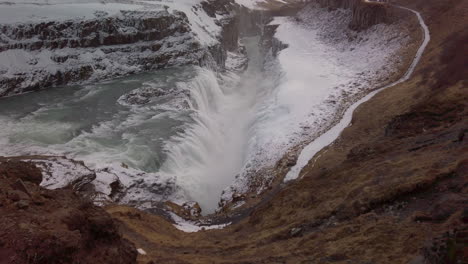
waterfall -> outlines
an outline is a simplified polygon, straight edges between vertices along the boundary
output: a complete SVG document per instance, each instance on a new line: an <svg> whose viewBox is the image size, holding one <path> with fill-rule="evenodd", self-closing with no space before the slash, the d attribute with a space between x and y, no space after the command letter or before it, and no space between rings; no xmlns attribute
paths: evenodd
<svg viewBox="0 0 468 264"><path fill-rule="evenodd" d="M216 209L222 190L231 184L244 165L249 137L249 130L255 115L256 101L260 79L261 64L250 62L248 70L240 76L233 73L216 73L209 69L200 68L197 77L190 82L185 84L187 89L190 93L188 103L193 112L194 122L188 125L183 132L173 137L170 143L166 144L167 159L163 164L160 171L162 175L176 177L177 184L181 186L189 198L198 201L205 213L211 213ZM254 38L248 48L249 57L259 57L258 44L258 38Z"/></svg>

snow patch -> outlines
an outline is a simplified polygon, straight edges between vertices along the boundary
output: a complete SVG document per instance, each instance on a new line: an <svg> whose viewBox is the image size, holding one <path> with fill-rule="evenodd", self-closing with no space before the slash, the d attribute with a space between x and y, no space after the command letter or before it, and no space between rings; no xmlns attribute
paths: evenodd
<svg viewBox="0 0 468 264"><path fill-rule="evenodd" d="M138 248L137 251L140 255L146 255L147 254L146 251L141 248Z"/></svg>
<svg viewBox="0 0 468 264"><path fill-rule="evenodd" d="M175 227L180 230L189 233L202 231L206 230L217 229L221 229L231 224L231 222L222 224L214 225L203 225L197 222L193 221L186 220L180 217L173 213L170 213L171 217L175 223L174 226Z"/></svg>

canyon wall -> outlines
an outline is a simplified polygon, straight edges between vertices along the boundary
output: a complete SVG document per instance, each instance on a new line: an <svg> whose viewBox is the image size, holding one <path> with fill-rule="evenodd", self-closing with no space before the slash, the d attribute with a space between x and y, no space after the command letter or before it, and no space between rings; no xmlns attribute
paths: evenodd
<svg viewBox="0 0 468 264"><path fill-rule="evenodd" d="M378 3L366 2L362 0L315 0L321 7L332 9L343 8L352 10L352 20L348 27L354 30L363 30L371 26L376 24L389 22L389 16L388 11L389 7L387 3L378 2Z"/></svg>
<svg viewBox="0 0 468 264"><path fill-rule="evenodd" d="M0 27L1 38L0 43L0 59L3 65L0 69L0 96L10 95L55 86L68 84L88 80L96 80L160 68L181 62L175 60L180 57L184 58L183 63L195 63L202 52L201 47L190 34L187 18L182 12L152 11L145 12L135 11L121 11L121 15L87 20L50 21L45 22L4 25Z"/></svg>
<svg viewBox="0 0 468 264"><path fill-rule="evenodd" d="M236 12L240 9L232 0L210 1L191 7L189 18L186 13L166 8L151 8L139 10L123 10L116 14L110 15L106 12L96 11L93 18L79 18L63 20L54 18L21 22L0 24L0 97L56 86L95 81L173 66L190 64L205 66L212 63L215 68L224 68L227 51L236 51L238 47L239 31L239 19ZM195 16L207 16L207 25L192 21ZM194 30L194 23L199 30Z"/></svg>

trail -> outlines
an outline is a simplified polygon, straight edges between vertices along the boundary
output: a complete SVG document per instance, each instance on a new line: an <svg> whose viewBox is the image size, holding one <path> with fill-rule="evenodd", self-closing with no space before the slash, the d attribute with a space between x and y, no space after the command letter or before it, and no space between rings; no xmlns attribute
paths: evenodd
<svg viewBox="0 0 468 264"><path fill-rule="evenodd" d="M417 52L410 66L404 75L398 80L386 86L380 88L372 92L349 107L346 111L339 123L307 145L302 151L299 156L296 165L291 168L285 177L284 181L289 181L298 178L301 171L316 154L326 147L332 144L341 134L345 128L352 125L351 121L354 112L358 106L374 97L375 95L384 90L402 83L406 81L411 77L423 54L430 40L430 33L428 28L419 12L409 8L393 5L394 6L401 9L407 10L415 14L424 33L424 40Z"/></svg>

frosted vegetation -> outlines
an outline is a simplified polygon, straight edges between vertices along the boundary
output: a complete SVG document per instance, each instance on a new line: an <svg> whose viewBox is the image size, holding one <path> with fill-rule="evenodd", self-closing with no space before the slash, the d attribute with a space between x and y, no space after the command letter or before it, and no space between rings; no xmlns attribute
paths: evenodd
<svg viewBox="0 0 468 264"><path fill-rule="evenodd" d="M396 51L408 42L408 37L400 33L395 26L378 25L359 33L348 31L349 11L338 10L331 13L311 7L301 12L297 18L277 18L271 23L279 25L275 37L289 45L275 58L269 53L265 59L260 52L257 37L243 39L249 60L247 71L241 72L246 59L242 54L229 53L225 72L194 66L178 66L117 79L111 81L54 88L24 95L0 99L0 155L53 154L84 161L87 166L96 171L97 177L93 183L103 199L111 192L110 183L119 181L124 192L118 201L149 209L162 200L172 200L180 203L191 200L198 201L206 214L215 211L221 194L226 201L232 198L233 193L246 191L253 176L260 171L269 171L284 154L308 143L329 128L343 113L345 108L373 89L393 72L400 61ZM27 1L16 1L14 5L1 4L0 23L14 23L26 20L57 19L83 16L96 17L96 10L106 12L106 16L119 15L122 8L129 9L182 11L187 15L194 38L204 46L214 43L221 28L205 13L191 8L198 1L127 1L118 3L102 1L43 1L39 6ZM44 185L54 189L71 180L57 177L75 166L61 159L58 165L50 166L50 175ZM0 60L7 63L6 71L26 65L20 61L28 56L44 57L41 52L20 55L21 50L13 54L0 54ZM57 65L45 62L40 66L52 71ZM3 15L15 13L16 17L7 18ZM269 180L270 173L265 173L265 183ZM87 54L95 58L101 54ZM89 172L86 168L82 168L83 173Z"/></svg>

